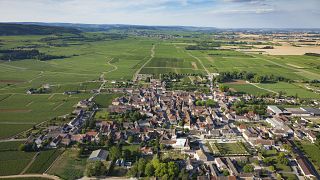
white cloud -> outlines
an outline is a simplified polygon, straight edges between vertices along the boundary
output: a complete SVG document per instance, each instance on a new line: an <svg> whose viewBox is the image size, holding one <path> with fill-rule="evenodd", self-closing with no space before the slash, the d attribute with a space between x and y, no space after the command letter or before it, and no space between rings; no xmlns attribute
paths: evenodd
<svg viewBox="0 0 320 180"><path fill-rule="evenodd" d="M309 27L320 27L320 16L319 12L320 2L319 0L254 0L0 0L1 14L0 21L4 22L13 21L67 22L90 23L110 23L133 24L162 25L187 25L204 26L227 27Z"/></svg>

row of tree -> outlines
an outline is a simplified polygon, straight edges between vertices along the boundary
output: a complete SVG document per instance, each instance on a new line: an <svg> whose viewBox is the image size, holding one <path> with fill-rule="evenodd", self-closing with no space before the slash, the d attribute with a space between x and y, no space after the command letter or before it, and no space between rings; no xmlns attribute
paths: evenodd
<svg viewBox="0 0 320 180"><path fill-rule="evenodd" d="M132 167L128 172L127 176L134 177L157 177L163 179L188 179L189 174L187 173L185 169L182 169L181 172L177 163L173 161L166 162L162 162L156 155L152 160L148 162L144 158L140 158Z"/></svg>
<svg viewBox="0 0 320 180"><path fill-rule="evenodd" d="M244 71L235 71L233 72L221 72L215 79L216 81L220 83L227 82L231 81L235 79L239 79L249 81L255 83L265 83L270 82L287 81L291 81L281 76L276 76L272 74L270 75L260 75L256 73Z"/></svg>
<svg viewBox="0 0 320 180"><path fill-rule="evenodd" d="M10 60L12 61L26 59L36 59L42 61L44 61L54 59L59 59L66 58L66 56L62 56L50 55L43 53L42 53L35 49L28 50L24 49L15 49L13 50L0 50L0 54L2 54L0 57L1 60Z"/></svg>

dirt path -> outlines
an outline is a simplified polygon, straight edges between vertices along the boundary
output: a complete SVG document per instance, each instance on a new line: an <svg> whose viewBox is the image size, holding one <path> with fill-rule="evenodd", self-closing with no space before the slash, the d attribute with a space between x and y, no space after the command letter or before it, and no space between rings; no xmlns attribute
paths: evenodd
<svg viewBox="0 0 320 180"><path fill-rule="evenodd" d="M151 49L151 55L149 59L137 70L133 77L133 81L135 81L136 80L139 73L146 65L147 64L154 58L155 52L155 45L153 45Z"/></svg>
<svg viewBox="0 0 320 180"><path fill-rule="evenodd" d="M64 104L66 104L64 102L60 104L53 109L53 111L54 111Z"/></svg>
<svg viewBox="0 0 320 180"><path fill-rule="evenodd" d="M23 170L20 174L21 175L25 173L30 167L32 164L36 159L36 158L39 154L39 152L37 152L32 159L28 164Z"/></svg>
<svg viewBox="0 0 320 180"><path fill-rule="evenodd" d="M263 88L257 85L257 83L248 83L258 88L259 89L266 90L266 91L278 94L278 93L274 91L269 89Z"/></svg>
<svg viewBox="0 0 320 180"><path fill-rule="evenodd" d="M23 141L27 141L27 138L23 139L10 139L0 140L0 142L12 142Z"/></svg>
<svg viewBox="0 0 320 180"><path fill-rule="evenodd" d="M107 63L108 64L114 68L106 72L104 72L104 75L111 72L115 71L119 68L117 66L110 63L113 59L112 57Z"/></svg>
<svg viewBox="0 0 320 180"><path fill-rule="evenodd" d="M0 179L10 179L25 178L45 178L55 180L60 180L60 178L56 176L47 174L24 174L22 175L14 175L4 176L0 176Z"/></svg>

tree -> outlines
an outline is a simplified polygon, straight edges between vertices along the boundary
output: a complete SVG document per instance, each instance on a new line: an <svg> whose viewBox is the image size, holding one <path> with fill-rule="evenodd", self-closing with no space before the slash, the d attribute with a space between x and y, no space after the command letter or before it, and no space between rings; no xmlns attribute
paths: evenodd
<svg viewBox="0 0 320 180"><path fill-rule="evenodd" d="M225 176L229 176L230 174L228 170L226 169L224 170L223 171L223 175Z"/></svg>
<svg viewBox="0 0 320 180"><path fill-rule="evenodd" d="M111 160L113 160L113 161L121 157L121 149L117 146L113 146L110 148L110 152L109 150Z"/></svg>
<svg viewBox="0 0 320 180"><path fill-rule="evenodd" d="M133 142L133 136L129 136L128 138L128 142L131 143Z"/></svg>
<svg viewBox="0 0 320 180"><path fill-rule="evenodd" d="M162 177L168 173L168 171L167 164L165 163L160 163L157 167L155 171L155 176L160 177Z"/></svg>
<svg viewBox="0 0 320 180"><path fill-rule="evenodd" d="M140 177L145 171L146 163L145 159L141 158L140 158L138 162L138 171Z"/></svg>
<svg viewBox="0 0 320 180"><path fill-rule="evenodd" d="M148 163L147 164L145 168L145 172L144 172L147 177L150 177L154 175L155 168L154 167L152 163L150 162Z"/></svg>
<svg viewBox="0 0 320 180"><path fill-rule="evenodd" d="M18 151L26 151L26 145L24 144L20 144L18 149L20 150Z"/></svg>
<svg viewBox="0 0 320 180"><path fill-rule="evenodd" d="M131 158L131 154L132 155L130 150L129 149L125 149L122 153L122 157L126 160Z"/></svg>
<svg viewBox="0 0 320 180"><path fill-rule="evenodd" d="M158 167L159 165L160 167L160 162L159 158L155 155L153 158L153 160L151 162L154 168L157 169Z"/></svg>
<svg viewBox="0 0 320 180"><path fill-rule="evenodd" d="M175 162L171 161L172 162L168 162L168 173L169 177L175 177L177 176L179 172L179 168L177 164Z"/></svg>
<svg viewBox="0 0 320 180"><path fill-rule="evenodd" d="M189 173L187 172L185 168L183 168L180 172L178 176L180 178L178 179L184 180L188 180L189 178Z"/></svg>
<svg viewBox="0 0 320 180"><path fill-rule="evenodd" d="M281 164L286 165L290 162L289 161L286 157L285 153L281 152L280 152L278 156L278 159Z"/></svg>
<svg viewBox="0 0 320 180"><path fill-rule="evenodd" d="M249 164L247 164L243 167L243 170L245 173L249 173L254 171L254 166Z"/></svg>
<svg viewBox="0 0 320 180"><path fill-rule="evenodd" d="M276 171L275 170L275 167L273 166L269 166L269 170L272 172Z"/></svg>
<svg viewBox="0 0 320 180"><path fill-rule="evenodd" d="M220 91L225 92L227 92L229 89L229 87L224 85L220 85L219 87Z"/></svg>
<svg viewBox="0 0 320 180"><path fill-rule="evenodd" d="M106 172L106 168L102 162L100 161L96 161L98 162L92 162L87 164L85 171L85 175L89 177L94 176L104 175Z"/></svg>
<svg viewBox="0 0 320 180"><path fill-rule="evenodd" d="M138 173L138 163L135 163L130 169L127 173L128 176L132 177L136 177Z"/></svg>

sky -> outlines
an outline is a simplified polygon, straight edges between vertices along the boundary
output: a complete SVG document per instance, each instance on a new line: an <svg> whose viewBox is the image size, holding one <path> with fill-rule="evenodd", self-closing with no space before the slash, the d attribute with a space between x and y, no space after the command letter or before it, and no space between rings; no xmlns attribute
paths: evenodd
<svg viewBox="0 0 320 180"><path fill-rule="evenodd" d="M178 25L207 27L228 28L320 28L320 0L0 0L0 22L55 22L76 23L99 24L125 24L148 25Z"/></svg>

